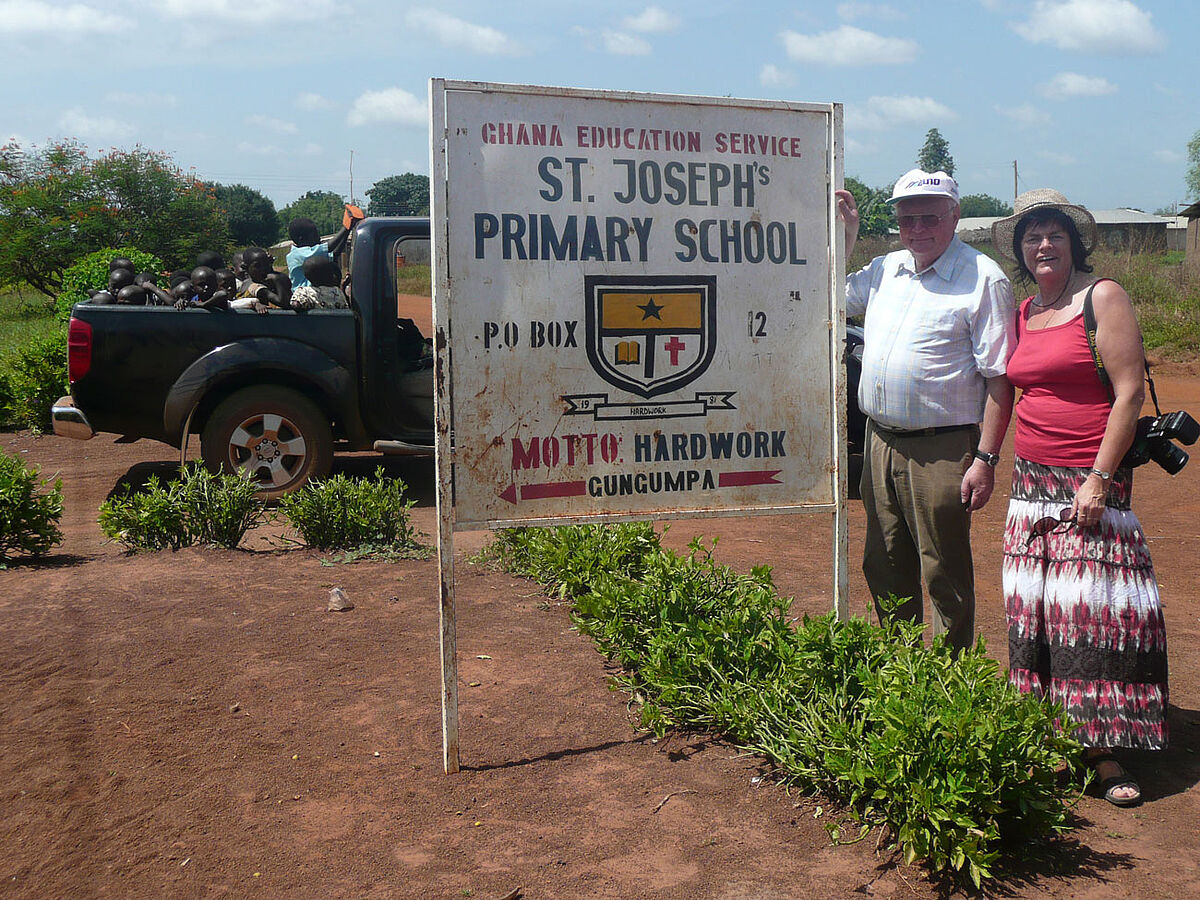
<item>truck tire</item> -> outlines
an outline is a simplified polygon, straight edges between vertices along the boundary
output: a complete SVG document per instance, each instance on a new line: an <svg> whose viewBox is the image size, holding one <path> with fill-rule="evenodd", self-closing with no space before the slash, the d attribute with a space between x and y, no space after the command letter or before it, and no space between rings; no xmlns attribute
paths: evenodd
<svg viewBox="0 0 1200 900"><path fill-rule="evenodd" d="M201 454L207 466L216 471L247 474L258 484L265 499L273 499L298 488L310 479L326 477L332 465L332 436L329 421L312 401L295 391L277 386L265 385L240 390L221 402L208 419L201 436Z"/></svg>

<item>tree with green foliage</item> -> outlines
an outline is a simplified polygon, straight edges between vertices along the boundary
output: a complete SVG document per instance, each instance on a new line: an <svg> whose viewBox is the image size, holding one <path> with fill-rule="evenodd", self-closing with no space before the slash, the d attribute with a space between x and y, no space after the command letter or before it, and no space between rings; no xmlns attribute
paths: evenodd
<svg viewBox="0 0 1200 900"><path fill-rule="evenodd" d="M1187 145L1188 166L1185 178L1189 197L1193 199L1200 199L1200 130L1197 130Z"/></svg>
<svg viewBox="0 0 1200 900"><path fill-rule="evenodd" d="M279 239L281 232L280 217L272 201L259 191L242 184L225 185L214 182L211 186L219 206L225 213L231 242L235 247L258 246L269 246Z"/></svg>
<svg viewBox="0 0 1200 900"><path fill-rule="evenodd" d="M61 142L28 152L15 143L0 147L0 287L9 287L23 282L52 297L60 285L61 272L80 254L104 245L112 224L90 174L90 161L84 148L74 142Z"/></svg>
<svg viewBox="0 0 1200 900"><path fill-rule="evenodd" d="M316 224L319 234L323 236L333 234L341 229L346 200L339 194L329 191L314 190L307 192L280 210L279 216L284 228L294 219L303 217L311 219Z"/></svg>
<svg viewBox="0 0 1200 900"><path fill-rule="evenodd" d="M430 211L430 182L428 176L411 173L395 176L389 176L376 182L366 193L370 201L367 212L369 216L428 216Z"/></svg>
<svg viewBox="0 0 1200 900"><path fill-rule="evenodd" d="M1010 204L990 195L984 194L972 194L960 197L960 214L961 218L1007 216L1012 214L1013 210Z"/></svg>
<svg viewBox="0 0 1200 900"><path fill-rule="evenodd" d="M856 178L848 176L844 179L845 187L854 196L860 218L859 235L885 235L896 226L894 207L888 201L891 196L891 187L871 188Z"/></svg>
<svg viewBox="0 0 1200 900"><path fill-rule="evenodd" d="M931 128L927 133L925 142L918 155L917 160L918 167L924 171L931 172L944 171L949 175L954 176L954 161L950 154L948 141L941 135L937 128Z"/></svg>
<svg viewBox="0 0 1200 900"><path fill-rule="evenodd" d="M133 246L160 257L168 266L191 265L201 249L223 250L229 241L226 223L210 189L178 168L167 155L139 147L131 151L111 150L93 160L81 144L66 141L26 150L13 143L0 148L0 288L23 282L51 297L60 289L62 273L79 257L104 247Z"/></svg>

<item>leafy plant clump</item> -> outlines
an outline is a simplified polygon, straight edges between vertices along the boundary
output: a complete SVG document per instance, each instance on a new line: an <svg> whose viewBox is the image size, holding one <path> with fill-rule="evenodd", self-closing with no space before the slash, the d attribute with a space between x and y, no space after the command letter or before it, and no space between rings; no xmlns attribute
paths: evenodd
<svg viewBox="0 0 1200 900"><path fill-rule="evenodd" d="M182 468L179 480L162 483L157 476L151 476L143 490L126 492L105 502L100 508L99 523L105 535L132 550L178 549L195 544L215 545L232 549L237 547L248 530L265 519L265 505L253 483L237 475L211 473L198 463Z"/></svg>
<svg viewBox="0 0 1200 900"><path fill-rule="evenodd" d="M487 553L507 569L534 578L573 602L573 622L626 670L617 682L641 701L640 722L660 736L673 728L710 731L768 758L784 781L841 801L864 834L877 827L908 860L924 859L932 868L978 884L993 876L1001 851L1009 846L1066 832L1070 788L1059 783L1057 770L1079 758L1083 748L1061 728L1062 710L1016 691L1001 678L982 641L955 659L940 639L925 648L921 626L898 622L877 627L860 618L838 623L831 614L793 624L765 566L742 576L717 563L697 541L683 557L661 548L649 525L511 530L500 534ZM842 826L829 826L836 840Z"/></svg>
<svg viewBox="0 0 1200 900"><path fill-rule="evenodd" d="M51 426L51 405L69 391L67 376L67 340L65 331L56 331L51 333L32 337L6 360L5 370L0 371L0 400L3 404L2 414L5 423L39 431L48 431Z"/></svg>
<svg viewBox="0 0 1200 900"><path fill-rule="evenodd" d="M111 259L118 257L128 257L134 264L135 272L150 272L159 273L163 272L163 262L156 256L131 247L101 249L81 257L63 272L61 289L57 295L56 306L60 318L66 321L74 304L89 299L88 289L101 290L107 287Z"/></svg>
<svg viewBox="0 0 1200 900"><path fill-rule="evenodd" d="M409 521L409 511L416 502L406 497L407 486L402 480L386 478L381 467L376 469L374 479L358 479L339 474L321 481L312 481L280 499L280 508L300 534L302 543L313 549L387 553L391 555L424 552Z"/></svg>
<svg viewBox="0 0 1200 900"><path fill-rule="evenodd" d="M57 477L53 483L41 479L38 469L27 467L19 457L0 450L0 563L19 555L27 555L37 558L43 556L64 539L58 526L63 510L62 481Z"/></svg>

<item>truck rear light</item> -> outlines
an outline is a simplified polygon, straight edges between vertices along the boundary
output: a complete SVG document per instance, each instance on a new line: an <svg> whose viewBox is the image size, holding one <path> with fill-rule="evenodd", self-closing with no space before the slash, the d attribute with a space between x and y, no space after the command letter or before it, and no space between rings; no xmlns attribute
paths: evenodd
<svg viewBox="0 0 1200 900"><path fill-rule="evenodd" d="M68 335L68 381L72 384L87 374L90 368L92 357L92 328L89 323L72 317L69 322Z"/></svg>

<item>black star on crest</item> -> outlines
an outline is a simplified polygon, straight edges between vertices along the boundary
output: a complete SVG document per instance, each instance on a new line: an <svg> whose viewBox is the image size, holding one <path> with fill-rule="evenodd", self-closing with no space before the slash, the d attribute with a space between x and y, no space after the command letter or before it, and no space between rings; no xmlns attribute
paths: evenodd
<svg viewBox="0 0 1200 900"><path fill-rule="evenodd" d="M652 298L646 304L637 306L644 312L643 322L653 317L661 321L661 317L660 312L664 307L656 304Z"/></svg>

